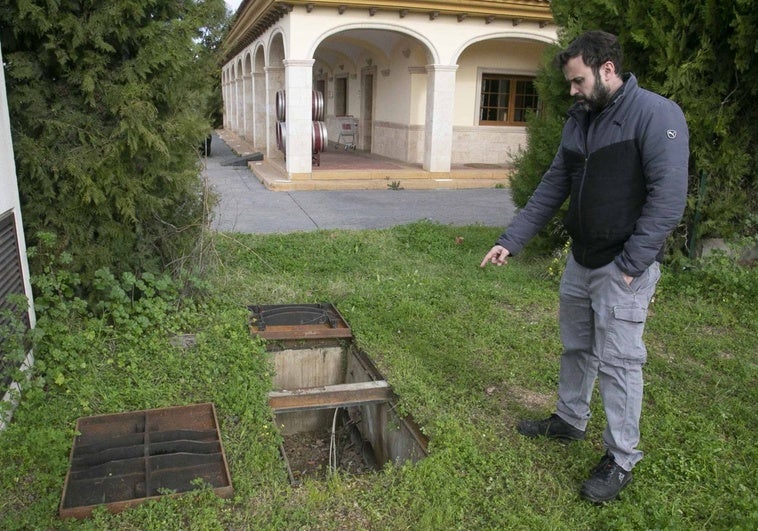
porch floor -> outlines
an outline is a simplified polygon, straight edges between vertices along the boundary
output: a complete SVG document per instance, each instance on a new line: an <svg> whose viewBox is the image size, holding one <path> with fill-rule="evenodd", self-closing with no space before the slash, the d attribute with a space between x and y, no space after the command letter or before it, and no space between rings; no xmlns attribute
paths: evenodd
<svg viewBox="0 0 758 531"><path fill-rule="evenodd" d="M313 190L385 189L396 187L406 189L449 189L492 188L496 186L507 186L513 169L510 165L484 164L453 165L449 172L429 172L424 170L420 164L411 164L359 150L345 150L343 146L330 142L328 150L319 154L320 165L313 164L312 173L289 179L283 157L248 162L253 174L269 189L278 191ZM216 133L240 157L260 150L231 130L220 129Z"/></svg>

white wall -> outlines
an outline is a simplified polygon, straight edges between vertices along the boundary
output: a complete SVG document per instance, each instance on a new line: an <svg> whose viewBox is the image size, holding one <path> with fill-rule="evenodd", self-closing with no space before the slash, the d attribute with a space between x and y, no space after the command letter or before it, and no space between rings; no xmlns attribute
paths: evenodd
<svg viewBox="0 0 758 531"><path fill-rule="evenodd" d="M0 64L4 66L0 69L0 215L12 210L15 217L24 284L26 293L30 300L29 317L31 326L35 325L36 320L32 300L29 273L20 207L14 158L12 145L6 89L5 88L4 63L2 59L2 52L0 48ZM20 388L16 382L12 382L11 389L4 393L3 400L11 403L12 407L6 416L0 416L0 432L4 429L11 416L19 396ZM21 368L28 368L33 364L33 358L30 352Z"/></svg>
<svg viewBox="0 0 758 531"><path fill-rule="evenodd" d="M0 215L10 210L14 212L21 256L22 269L26 292L31 298L31 286L29 280L29 270L26 255L26 247L24 237L13 150L6 90L5 86L4 67L0 71ZM30 321L33 325L35 321L33 307L30 311ZM0 64L4 64L2 60L2 52L0 48Z"/></svg>

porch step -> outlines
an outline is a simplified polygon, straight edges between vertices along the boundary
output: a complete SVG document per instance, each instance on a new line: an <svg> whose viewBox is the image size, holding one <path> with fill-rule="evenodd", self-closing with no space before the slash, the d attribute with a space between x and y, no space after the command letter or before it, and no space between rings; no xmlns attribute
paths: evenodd
<svg viewBox="0 0 758 531"><path fill-rule="evenodd" d="M352 170L315 170L310 174L306 174L287 179L285 171L277 164L266 160L251 162L249 166L254 175L262 182L267 189L274 191L352 190L385 189L461 189L505 187L509 185L510 171L503 169L454 169L449 172L432 173L411 168L387 170L358 169Z"/></svg>
<svg viewBox="0 0 758 531"><path fill-rule="evenodd" d="M346 179L340 180L282 180L271 181L261 180L267 189L274 191L305 191L328 190L384 190L388 189L409 190L416 190L494 188L508 185L501 180L486 180L482 179L468 180L456 179L448 180L418 179L389 181L385 180Z"/></svg>

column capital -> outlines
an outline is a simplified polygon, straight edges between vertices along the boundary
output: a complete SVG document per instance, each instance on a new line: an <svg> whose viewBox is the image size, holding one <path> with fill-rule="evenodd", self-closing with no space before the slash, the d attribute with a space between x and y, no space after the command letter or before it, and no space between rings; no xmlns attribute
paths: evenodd
<svg viewBox="0 0 758 531"><path fill-rule="evenodd" d="M456 72L458 68L457 64L450 65L436 64L429 64L424 67L428 73L435 72Z"/></svg>
<svg viewBox="0 0 758 531"><path fill-rule="evenodd" d="M304 67L311 68L315 63L315 59L284 59L283 63L285 67Z"/></svg>

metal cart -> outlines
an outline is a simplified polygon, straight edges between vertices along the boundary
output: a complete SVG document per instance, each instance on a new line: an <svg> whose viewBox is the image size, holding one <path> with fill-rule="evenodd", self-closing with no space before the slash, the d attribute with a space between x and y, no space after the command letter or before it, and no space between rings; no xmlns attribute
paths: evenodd
<svg viewBox="0 0 758 531"><path fill-rule="evenodd" d="M337 145L335 149L339 149L339 144L343 144L345 150L356 150L356 141L358 126L358 122L356 118L350 115L347 116L337 117L337 120L339 128L339 133L337 141Z"/></svg>

